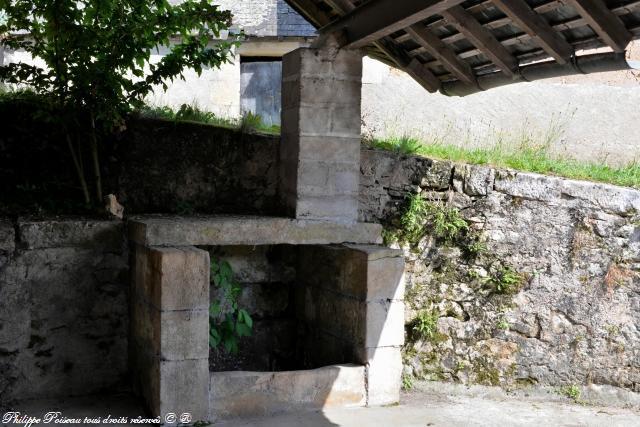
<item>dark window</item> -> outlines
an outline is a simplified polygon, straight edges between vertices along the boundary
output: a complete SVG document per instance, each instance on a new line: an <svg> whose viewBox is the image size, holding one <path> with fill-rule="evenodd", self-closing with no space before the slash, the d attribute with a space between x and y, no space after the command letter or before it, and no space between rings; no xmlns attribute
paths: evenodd
<svg viewBox="0 0 640 427"><path fill-rule="evenodd" d="M261 116L264 123L268 125L280 125L281 93L282 62L280 58L246 57L241 57L241 91L240 104L242 115L250 112Z"/></svg>

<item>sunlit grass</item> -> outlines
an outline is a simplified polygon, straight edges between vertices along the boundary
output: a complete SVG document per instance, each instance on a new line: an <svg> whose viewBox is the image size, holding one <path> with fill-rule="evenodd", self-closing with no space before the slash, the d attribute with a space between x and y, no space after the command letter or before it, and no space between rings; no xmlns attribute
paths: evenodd
<svg viewBox="0 0 640 427"><path fill-rule="evenodd" d="M276 125L269 125L264 123L260 115L249 113L237 119L220 117L211 112L203 110L196 106L183 104L179 109L175 110L167 106L163 106L157 107L147 106L139 110L139 114L144 117L180 121L188 121L202 123L232 129L238 129L245 132L259 132L271 134L280 134L280 126Z"/></svg>
<svg viewBox="0 0 640 427"><path fill-rule="evenodd" d="M469 148L439 141L426 143L410 136L402 136L383 139L372 138L364 142L371 147L409 155L417 155L431 158L471 164L488 165L544 174L552 174L569 178L595 181L630 187L640 188L640 164L634 161L624 166L619 167L593 162L580 161L570 158L552 154L549 149L550 141L546 140L539 144L525 138L516 144L507 144L501 141L490 147L473 147Z"/></svg>

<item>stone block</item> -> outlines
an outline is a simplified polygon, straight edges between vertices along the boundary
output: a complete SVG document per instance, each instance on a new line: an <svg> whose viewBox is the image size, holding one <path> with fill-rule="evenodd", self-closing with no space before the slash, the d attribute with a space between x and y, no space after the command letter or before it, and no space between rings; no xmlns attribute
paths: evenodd
<svg viewBox="0 0 640 427"><path fill-rule="evenodd" d="M400 394L402 371L403 367L400 347L379 347L381 348L367 349L366 356L368 363L367 375L368 393L368 406L390 405L398 403L400 399Z"/></svg>
<svg viewBox="0 0 640 427"><path fill-rule="evenodd" d="M209 350L209 310L178 311L172 311L158 312L152 309L159 318L160 330L159 353L162 360L175 360L208 358Z"/></svg>
<svg viewBox="0 0 640 427"><path fill-rule="evenodd" d="M373 347L400 346L404 344L404 303L399 301L378 300L366 302L366 338L365 347L369 348Z"/></svg>
<svg viewBox="0 0 640 427"><path fill-rule="evenodd" d="M154 406L150 406L154 415L164 417L167 413L171 412L179 415L186 412L191 414L193 420L207 420L209 416L209 372L208 359L185 360L179 361L167 361L158 359L154 361L158 375L157 388L152 391ZM149 385L156 385L155 380Z"/></svg>
<svg viewBox="0 0 640 427"><path fill-rule="evenodd" d="M366 405L365 371L363 366L345 365L335 365L312 370L281 372L250 372L236 371L211 373L210 382L210 420L217 421L242 417L246 418L267 416L287 411L316 410L333 407L357 407Z"/></svg>
<svg viewBox="0 0 640 427"><path fill-rule="evenodd" d="M210 269L209 252L192 247L172 248L152 247L141 251L141 255L136 255L136 280L142 280L142 283L136 282L136 291L159 310L180 310L207 309L209 305L209 273ZM143 273L138 271L138 267L147 269L142 278ZM148 260L138 259L139 256L145 258L145 253Z"/></svg>
<svg viewBox="0 0 640 427"><path fill-rule="evenodd" d="M353 77L346 79L337 79L329 75L315 78L304 78L304 75L299 81L300 98L299 100L302 105L311 105L317 107L323 105L339 105L359 107L359 101L361 93L361 83L360 79ZM341 96L336 97L336 93L340 93ZM295 91L299 90L296 88L291 88Z"/></svg>
<svg viewBox="0 0 640 427"><path fill-rule="evenodd" d="M466 167L464 183L464 192L469 195L474 196L485 196L491 192L493 188L495 177L495 170L492 168L484 166L471 165Z"/></svg>
<svg viewBox="0 0 640 427"><path fill-rule="evenodd" d="M300 160L309 160L331 162L349 162L359 165L361 144L361 139L358 137L339 137L335 136L329 139L322 137L304 136L300 136L299 145L299 152Z"/></svg>
<svg viewBox="0 0 640 427"><path fill-rule="evenodd" d="M535 200L548 201L560 199L561 195L562 182L562 178L551 177L530 173L524 173L508 171L497 171L494 184L495 190L508 195Z"/></svg>
<svg viewBox="0 0 640 427"><path fill-rule="evenodd" d="M331 196L347 196L357 197L358 191L359 168L357 164L353 162L330 162L310 160L302 160L299 164L297 186L298 193L308 196L318 196L322 197Z"/></svg>
<svg viewBox="0 0 640 427"><path fill-rule="evenodd" d="M347 276L345 282L344 292L369 301L386 300L403 300L405 287L404 280L404 260L402 251L381 246L365 245L353 245L347 244L343 246L350 252L348 259L349 264Z"/></svg>
<svg viewBox="0 0 640 427"><path fill-rule="evenodd" d="M357 220L358 206L358 202L357 197L351 196L334 196L324 197L298 194L296 210L296 217L302 219L316 220L333 221L340 223L352 223Z"/></svg>

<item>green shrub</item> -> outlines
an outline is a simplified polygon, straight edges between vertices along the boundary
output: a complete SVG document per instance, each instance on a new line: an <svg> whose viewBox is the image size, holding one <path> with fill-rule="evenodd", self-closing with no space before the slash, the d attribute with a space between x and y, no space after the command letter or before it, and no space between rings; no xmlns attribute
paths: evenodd
<svg viewBox="0 0 640 427"><path fill-rule="evenodd" d="M240 285L234 280L232 268L228 262L217 260L211 260L211 281L214 286L222 290L222 295L221 299L213 302L210 306L210 326L209 343L212 348L216 348L221 344L228 353L237 353L238 349L238 342L240 338L252 335L253 321L247 310L238 307L238 301L241 291Z"/></svg>
<svg viewBox="0 0 640 427"><path fill-rule="evenodd" d="M35 60L33 65L23 62L15 62L0 66L1 82L29 88L56 106L49 119L62 129L85 205L102 206L102 169L100 163L100 144L124 127L126 115L143 105L145 97L159 87L166 89L169 81L183 77L183 70L191 69L199 73L206 67L218 67L230 59L233 42L210 43L210 37L219 38L221 32L229 29L232 19L230 11L222 11L208 0L189 0L175 4L162 0L148 2L136 0L15 0L0 2L0 47L16 50L23 50ZM151 62L151 53L160 47L166 47L168 52L159 62ZM89 152L85 166L82 152ZM89 184L93 184L94 192L89 192Z"/></svg>

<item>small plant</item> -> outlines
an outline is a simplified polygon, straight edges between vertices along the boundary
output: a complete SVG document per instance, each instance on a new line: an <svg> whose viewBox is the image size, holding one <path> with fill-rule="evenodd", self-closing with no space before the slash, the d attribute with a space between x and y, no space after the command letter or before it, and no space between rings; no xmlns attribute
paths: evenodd
<svg viewBox="0 0 640 427"><path fill-rule="evenodd" d="M402 386L403 390L407 390L407 391L412 389L414 385L413 381L413 377L409 374L403 373L402 376Z"/></svg>
<svg viewBox="0 0 640 427"><path fill-rule="evenodd" d="M424 339L430 340L435 338L437 334L437 325L439 314L435 311L424 310L419 312L417 316L411 324L411 329L415 336Z"/></svg>
<svg viewBox="0 0 640 427"><path fill-rule="evenodd" d="M238 340L243 337L252 335L253 320L246 310L239 308L238 301L241 292L241 288L238 283L234 280L232 268L228 262L224 261L211 260L211 281L214 286L222 290L222 296L220 300L213 302L210 306L210 338L209 343L211 348L216 348L221 344L228 353L238 353Z"/></svg>
<svg viewBox="0 0 640 427"><path fill-rule="evenodd" d="M581 392L580 388L576 385L569 385L571 386L566 386L564 387L560 390L561 394L562 394L570 398L576 402L580 402Z"/></svg>
<svg viewBox="0 0 640 427"><path fill-rule="evenodd" d="M502 317L501 317L499 321L496 326L497 326L498 329L503 330L507 330L510 328L510 324L506 318Z"/></svg>
<svg viewBox="0 0 640 427"><path fill-rule="evenodd" d="M485 284L491 288L494 293L501 294L514 294L518 292L522 286L525 280L524 276L516 271L510 266L505 266L500 263L498 268L492 269L491 273L485 280Z"/></svg>
<svg viewBox="0 0 640 427"><path fill-rule="evenodd" d="M420 154L422 146L422 143L416 138L406 135L399 137L393 137L385 139L373 138L366 140L365 144L373 148L385 150L407 155L411 155Z"/></svg>
<svg viewBox="0 0 640 427"><path fill-rule="evenodd" d="M425 200L418 194L409 196L405 210L398 220L399 226L397 230L393 231L387 231L385 235L385 241L391 241L395 240L416 246L422 238L430 233L437 239L446 243L452 243L466 237L469 230L469 226L465 219L461 216L458 209L448 206L443 203L436 203Z"/></svg>

